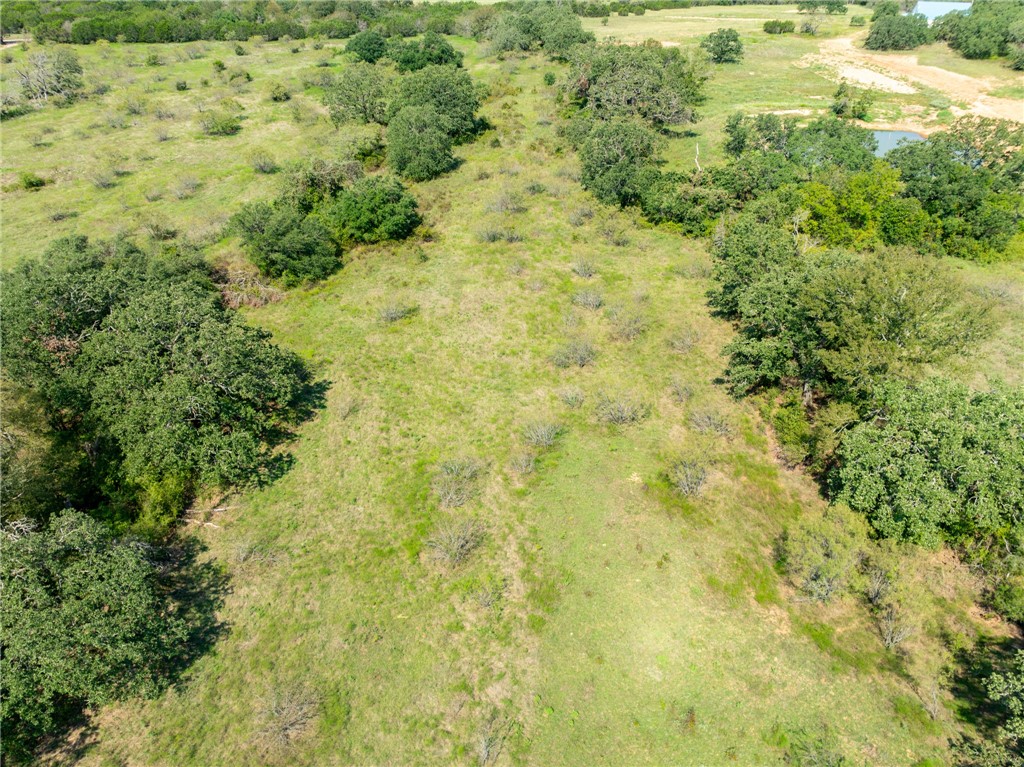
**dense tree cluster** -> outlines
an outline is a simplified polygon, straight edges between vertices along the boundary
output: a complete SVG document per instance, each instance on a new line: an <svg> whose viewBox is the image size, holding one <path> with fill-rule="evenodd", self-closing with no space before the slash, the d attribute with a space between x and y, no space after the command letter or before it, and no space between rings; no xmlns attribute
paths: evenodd
<svg viewBox="0 0 1024 767"><path fill-rule="evenodd" d="M951 47L968 59L985 59L998 56L1009 56L1011 66L1016 69L1024 69L1024 0L978 0L972 4L969 14L959 13L950 13L935 21L933 31L938 39L947 41Z"/></svg>
<svg viewBox="0 0 1024 767"><path fill-rule="evenodd" d="M284 193L271 202L259 201L244 205L231 219L230 227L241 239L253 261L263 274L283 280L287 286L327 277L341 266L340 256L343 247L353 243L400 239L409 236L420 222L416 202L397 179L381 176L359 178L361 168L351 163L316 161L296 170L287 181Z"/></svg>
<svg viewBox="0 0 1024 767"><path fill-rule="evenodd" d="M86 44L100 40L149 43L206 40L246 40L257 35L269 40L315 36L346 39L363 28L370 28L386 37L411 37L426 31L447 34L455 33L460 18L475 4L467 2L416 4L402 0L381 0L373 2L354 0L267 3L254 0L250 2L155 0L129 6L112 2L55 2L51 3L17 2L5 3L3 23L3 33L30 32L37 40Z"/></svg>
<svg viewBox="0 0 1024 767"><path fill-rule="evenodd" d="M865 47L874 50L908 50L930 42L934 39L934 35L928 24L927 18L919 14L896 15L892 14L885 14L872 23L871 29L865 42Z"/></svg>

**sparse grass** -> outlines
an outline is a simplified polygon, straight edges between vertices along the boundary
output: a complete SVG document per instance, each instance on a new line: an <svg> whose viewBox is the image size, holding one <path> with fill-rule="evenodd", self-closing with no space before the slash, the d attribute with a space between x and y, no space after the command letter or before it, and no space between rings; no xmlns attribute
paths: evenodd
<svg viewBox="0 0 1024 767"><path fill-rule="evenodd" d="M394 303L390 303L382 307L378 310L378 317L380 321L386 324L390 324L395 323L413 316L418 312L418 307L410 305Z"/></svg>
<svg viewBox="0 0 1024 767"><path fill-rule="evenodd" d="M597 272L596 267L589 261L581 259L574 262L571 267L574 274L583 278L589 278L595 276Z"/></svg>
<svg viewBox="0 0 1024 767"><path fill-rule="evenodd" d="M583 404L585 400L585 395L583 391L575 387L570 387L559 392L559 397L564 404L571 409L579 409Z"/></svg>
<svg viewBox="0 0 1024 767"><path fill-rule="evenodd" d="M471 459L454 459L442 463L439 467L439 472L434 484L434 490L441 508L456 508L464 505L476 494L476 480L482 468L479 463Z"/></svg>
<svg viewBox="0 0 1024 767"><path fill-rule="evenodd" d="M680 459L673 462L669 467L667 474L670 483L675 491L685 497L691 497L699 495L702 491L707 478L707 466L697 459Z"/></svg>

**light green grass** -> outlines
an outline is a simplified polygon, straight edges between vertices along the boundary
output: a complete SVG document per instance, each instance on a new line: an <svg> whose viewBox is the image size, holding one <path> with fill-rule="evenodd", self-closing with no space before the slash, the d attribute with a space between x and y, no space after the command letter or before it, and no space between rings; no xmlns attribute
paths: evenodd
<svg viewBox="0 0 1024 767"><path fill-rule="evenodd" d="M464 164L448 176L412 188L437 239L353 250L343 270L317 287L297 291L247 316L304 357L330 386L326 407L292 445L295 467L271 487L204 504L193 528L232 578L222 617L230 630L173 690L152 702L132 702L103 709L84 764L217 765L477 764L480 739L490 721L510 724L499 763L586 765L782 764L768 736L774 726L833 727L853 759L895 765L942 754L953 727L893 726L899 711L914 722L912 682L893 671L863 608L851 601L824 608L798 604L772 566L771 544L786 523L823 505L808 477L779 468L753 404L732 401L717 382L730 329L710 316L705 304L709 259L702 246L597 204L575 182L576 162L556 138L554 90L542 85L542 74L559 68L536 57L502 63L479 57L473 43L461 41L474 77L510 86L482 110L496 128L458 151ZM258 146L282 161L309 155L333 156L350 131L300 119L264 98L272 79L292 82L324 54L276 44L246 59L256 79L239 98L248 115L239 137L200 139L192 123L175 124L173 141L152 142L153 115L114 134L90 126L124 94L114 73L127 56L144 57L144 46L83 50L86 67L110 67L111 94L59 112L52 109L4 124L4 180L29 167L59 180L38 193L5 192L2 241L5 263L41 252L47 240L62 233L132 231L134 217L149 209L210 242L213 257L237 257L237 244L219 238L219 226L244 200L272 195L279 180L253 175L243 155ZM289 748L265 750L261 709L275 689L308 688L320 701L319 714ZM431 560L426 543L439 523L468 516L486 526L487 540L464 566L449 572ZM438 461L472 456L485 466L474 499L461 510L441 511L430 489ZM684 503L669 493L660 472L680 453L705 457L713 464L705 495ZM572 308L571 295L584 288L601 292L607 306L645 316L651 328L631 344L613 339L609 314ZM523 449L521 427L537 419L556 420L566 430L553 447L540 452L535 474L519 477L508 466ZM180 73L199 78L214 57L232 58L227 46L211 44L207 59L167 66L168 82L146 96L186 115L195 93L166 90ZM601 394L632 396L652 406L650 418L631 427L598 424L593 405ZM124 151L135 169L111 191L98 190L76 174L108 151ZM599 354L592 368L559 371L548 357L567 337L592 340ZM150 184L170 188L185 171L205 182L193 200L140 201ZM754 76L742 91L722 72L711 87L717 115L754 97ZM696 409L715 409L731 426L729 437L700 436L687 425ZM529 211L512 216L488 212L488 203L507 190L522 192ZM376 312L392 301L420 307L417 314L388 326ZM524 242L480 244L479 230L515 227ZM700 339L686 356L671 351L667 340L686 329ZM557 394L570 385L586 393L583 407L571 412ZM45 216L55 205L74 205L78 218L52 225ZM32 147L29 137L49 124L58 131L52 146ZM595 263L597 276L581 280L569 268L580 257ZM234 553L254 543L271 556L241 563ZM673 379L692 389L692 400L682 405L669 395ZM567 220L581 206L595 210L594 218L576 229ZM153 70L129 68L129 89L143 87ZM315 96L296 92L294 101L315 112ZM525 194L530 183L544 184L545 193ZM609 232L619 232L629 243L612 245Z"/></svg>

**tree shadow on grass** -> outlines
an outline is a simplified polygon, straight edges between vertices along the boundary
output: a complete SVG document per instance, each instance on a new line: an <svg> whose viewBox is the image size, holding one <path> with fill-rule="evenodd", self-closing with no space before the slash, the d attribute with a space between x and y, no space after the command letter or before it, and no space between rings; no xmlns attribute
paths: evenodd
<svg viewBox="0 0 1024 767"><path fill-rule="evenodd" d="M1003 637L982 637L973 648L960 652L956 659L956 668L952 681L951 689L958 702L957 719L970 724L986 737L996 738L999 726L1006 721L1008 712L1002 704L991 699L988 693L987 684L993 673L1007 670L1019 648L1013 638Z"/></svg>

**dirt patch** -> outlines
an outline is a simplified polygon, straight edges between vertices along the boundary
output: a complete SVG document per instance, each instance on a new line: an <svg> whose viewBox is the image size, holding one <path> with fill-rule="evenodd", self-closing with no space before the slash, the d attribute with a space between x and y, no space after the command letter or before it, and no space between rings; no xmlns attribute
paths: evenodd
<svg viewBox="0 0 1024 767"><path fill-rule="evenodd" d="M975 115L1024 122L1024 106L1017 100L990 96L990 92L999 88L1003 84L994 79L974 77L954 72L938 67L920 64L916 55L869 52L858 45L865 33L857 35L823 40L818 53L805 56L801 61L802 65L820 64L833 72L837 80L844 79L856 84L894 93L913 93L922 87L936 90L955 102L969 105L965 108L955 106L951 108L954 113Z"/></svg>

